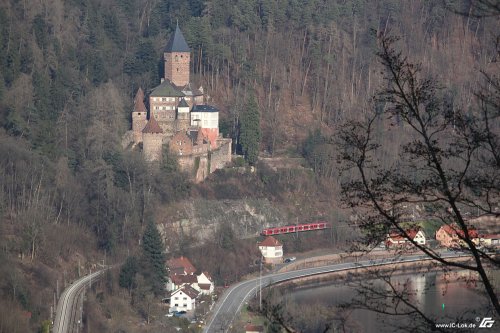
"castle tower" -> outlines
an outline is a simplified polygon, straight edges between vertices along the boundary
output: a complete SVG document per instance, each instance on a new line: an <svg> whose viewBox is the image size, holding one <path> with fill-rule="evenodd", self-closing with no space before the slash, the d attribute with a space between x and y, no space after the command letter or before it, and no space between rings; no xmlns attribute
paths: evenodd
<svg viewBox="0 0 500 333"><path fill-rule="evenodd" d="M142 131L143 139L143 151L145 160L150 162L155 161L161 161L162 155L163 131L156 120L152 113L148 122Z"/></svg>
<svg viewBox="0 0 500 333"><path fill-rule="evenodd" d="M143 89L139 88L134 99L134 108L132 114L132 123L133 139L135 144L142 142L142 131L146 125L147 121L147 110L144 103L144 94Z"/></svg>
<svg viewBox="0 0 500 333"><path fill-rule="evenodd" d="M177 25L174 33L170 39L164 51L164 78L178 87L184 86L189 83L190 75L190 50L178 25Z"/></svg>
<svg viewBox="0 0 500 333"><path fill-rule="evenodd" d="M187 131L190 126L190 119L189 106L183 97L177 107L177 131Z"/></svg>

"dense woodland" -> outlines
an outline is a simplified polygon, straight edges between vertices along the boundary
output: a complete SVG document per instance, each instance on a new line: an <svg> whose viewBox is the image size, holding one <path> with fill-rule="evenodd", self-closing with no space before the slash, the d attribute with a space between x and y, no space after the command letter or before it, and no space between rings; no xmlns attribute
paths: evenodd
<svg viewBox="0 0 500 333"><path fill-rule="evenodd" d="M268 197L285 208L292 197L299 202L313 195L323 195L325 210L335 206L336 168L334 147L329 139L337 124L348 118L359 117L372 108L371 99L382 83L381 67L375 55L378 34L401 35L401 50L447 88L444 96L451 107L472 108L475 89L482 81L480 70L489 71L496 56L495 35L498 31L498 19L458 15L453 11L468 12L470 1L325 0L36 0L5 0L0 5L0 222L0 332L34 332L49 318L57 278L60 284L77 274L69 263L95 263L106 255L122 263L130 252L142 257L145 250L138 245L148 227L155 219L155 206L172 204L195 197L222 198ZM234 139L235 151L244 153L249 163L256 164L255 148L264 156L304 156L315 175L277 174L263 168L253 175L211 178L203 185L193 185L177 169L175 158L166 152L161 168L149 169L138 151L124 150L121 145L122 135L129 129L133 95L138 87L148 90L157 85L162 74L162 51L177 21L192 49L191 68L196 83L203 86L221 111L221 131ZM154 290L140 283L123 278L118 285L144 289L133 313L148 317L143 310ZM229 227L223 235L229 236L207 245L215 259L223 251L233 252L234 236ZM406 132L403 127L387 136L381 158L390 160L397 143L396 137ZM226 273L213 271L220 281L233 281L245 271L237 267ZM241 250L247 258L253 257L250 243ZM109 282L107 291L118 293L118 287ZM127 268L138 270L129 256ZM381 125L376 133L386 133Z"/></svg>

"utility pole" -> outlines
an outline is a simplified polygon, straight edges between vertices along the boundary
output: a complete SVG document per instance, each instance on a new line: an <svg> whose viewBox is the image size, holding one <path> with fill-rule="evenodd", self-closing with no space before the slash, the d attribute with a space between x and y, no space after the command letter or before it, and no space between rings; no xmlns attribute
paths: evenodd
<svg viewBox="0 0 500 333"><path fill-rule="evenodd" d="M259 310L262 311L262 262L264 258L262 257L261 256L260 265L259 283Z"/></svg>

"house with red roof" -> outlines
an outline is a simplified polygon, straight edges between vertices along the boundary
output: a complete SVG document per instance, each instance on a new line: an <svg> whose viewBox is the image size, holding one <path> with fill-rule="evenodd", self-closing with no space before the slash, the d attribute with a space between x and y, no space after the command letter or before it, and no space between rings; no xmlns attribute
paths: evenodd
<svg viewBox="0 0 500 333"><path fill-rule="evenodd" d="M283 259L283 245L275 238L271 236L267 236L263 241L258 243L258 247L264 259L264 262L272 264L281 263Z"/></svg>
<svg viewBox="0 0 500 333"><path fill-rule="evenodd" d="M401 246L411 242L402 234L398 231L395 231L387 234L385 245L386 243L386 247L390 247ZM406 233L410 239L419 244L424 245L426 244L426 237L424 231L419 228L410 229L406 230Z"/></svg>
<svg viewBox="0 0 500 333"><path fill-rule="evenodd" d="M173 258L167 261L167 267L169 274L166 287L167 291L174 291L188 285L199 292L199 293L208 295L213 293L214 289L214 282L208 272L203 272L198 275L195 274L197 270L188 258L182 256L178 258Z"/></svg>
<svg viewBox="0 0 500 333"><path fill-rule="evenodd" d="M192 264L188 258L182 256L178 258L173 258L167 261L167 267L170 273L170 274L185 275L191 275L195 273L196 269L193 264Z"/></svg>
<svg viewBox="0 0 500 333"><path fill-rule="evenodd" d="M436 239L442 246L447 247L457 247L465 245L464 238L465 235L463 230L456 224L442 225L436 232ZM479 243L479 236L477 230L473 227L469 227L468 232L470 238L477 246Z"/></svg>

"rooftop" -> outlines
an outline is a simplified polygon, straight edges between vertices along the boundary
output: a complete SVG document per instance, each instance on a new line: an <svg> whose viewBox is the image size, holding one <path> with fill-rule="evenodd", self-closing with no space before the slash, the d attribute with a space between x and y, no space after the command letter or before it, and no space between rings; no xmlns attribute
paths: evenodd
<svg viewBox="0 0 500 333"><path fill-rule="evenodd" d="M451 225L444 225L437 231L442 230L451 236L456 235L460 238L464 238L465 236L464 232L463 231L458 225L454 224L449 224ZM473 227L468 227L468 232L469 236L471 239L478 238L478 234L477 230Z"/></svg>
<svg viewBox="0 0 500 333"><path fill-rule="evenodd" d="M199 292L195 289L192 287L188 285L185 285L181 290L188 296L192 299L196 298L199 294Z"/></svg>
<svg viewBox="0 0 500 333"><path fill-rule="evenodd" d="M259 246L273 247L278 246L282 246L282 245L278 240L271 236L267 236L262 242L258 243Z"/></svg>
<svg viewBox="0 0 500 333"><path fill-rule="evenodd" d="M197 279L196 275L174 275L176 274L172 275L171 274L170 278L176 285L180 285L186 283L188 284L197 283Z"/></svg>
<svg viewBox="0 0 500 333"><path fill-rule="evenodd" d="M220 111L216 108L210 105L196 105L192 107L192 112L218 112Z"/></svg>
<svg viewBox="0 0 500 333"><path fill-rule="evenodd" d="M151 97L184 97L185 95L174 85L168 80L164 80L160 85L154 88L153 89L150 94Z"/></svg>
<svg viewBox="0 0 500 333"><path fill-rule="evenodd" d="M190 52L190 49L178 25L177 25L173 35L171 37L165 48L164 52Z"/></svg>
<svg viewBox="0 0 500 333"><path fill-rule="evenodd" d="M196 272L196 269L189 260L188 258L182 256L178 258L173 258L167 261L167 265L170 270L175 270L181 268L184 270L185 274L192 274Z"/></svg>
<svg viewBox="0 0 500 333"><path fill-rule="evenodd" d="M189 106L183 97L182 99L181 97L181 100L178 105L178 107L189 107Z"/></svg>
<svg viewBox="0 0 500 333"><path fill-rule="evenodd" d="M163 133L163 131L157 122L153 115L151 115L149 120L148 122L142 131L142 133L159 134Z"/></svg>

